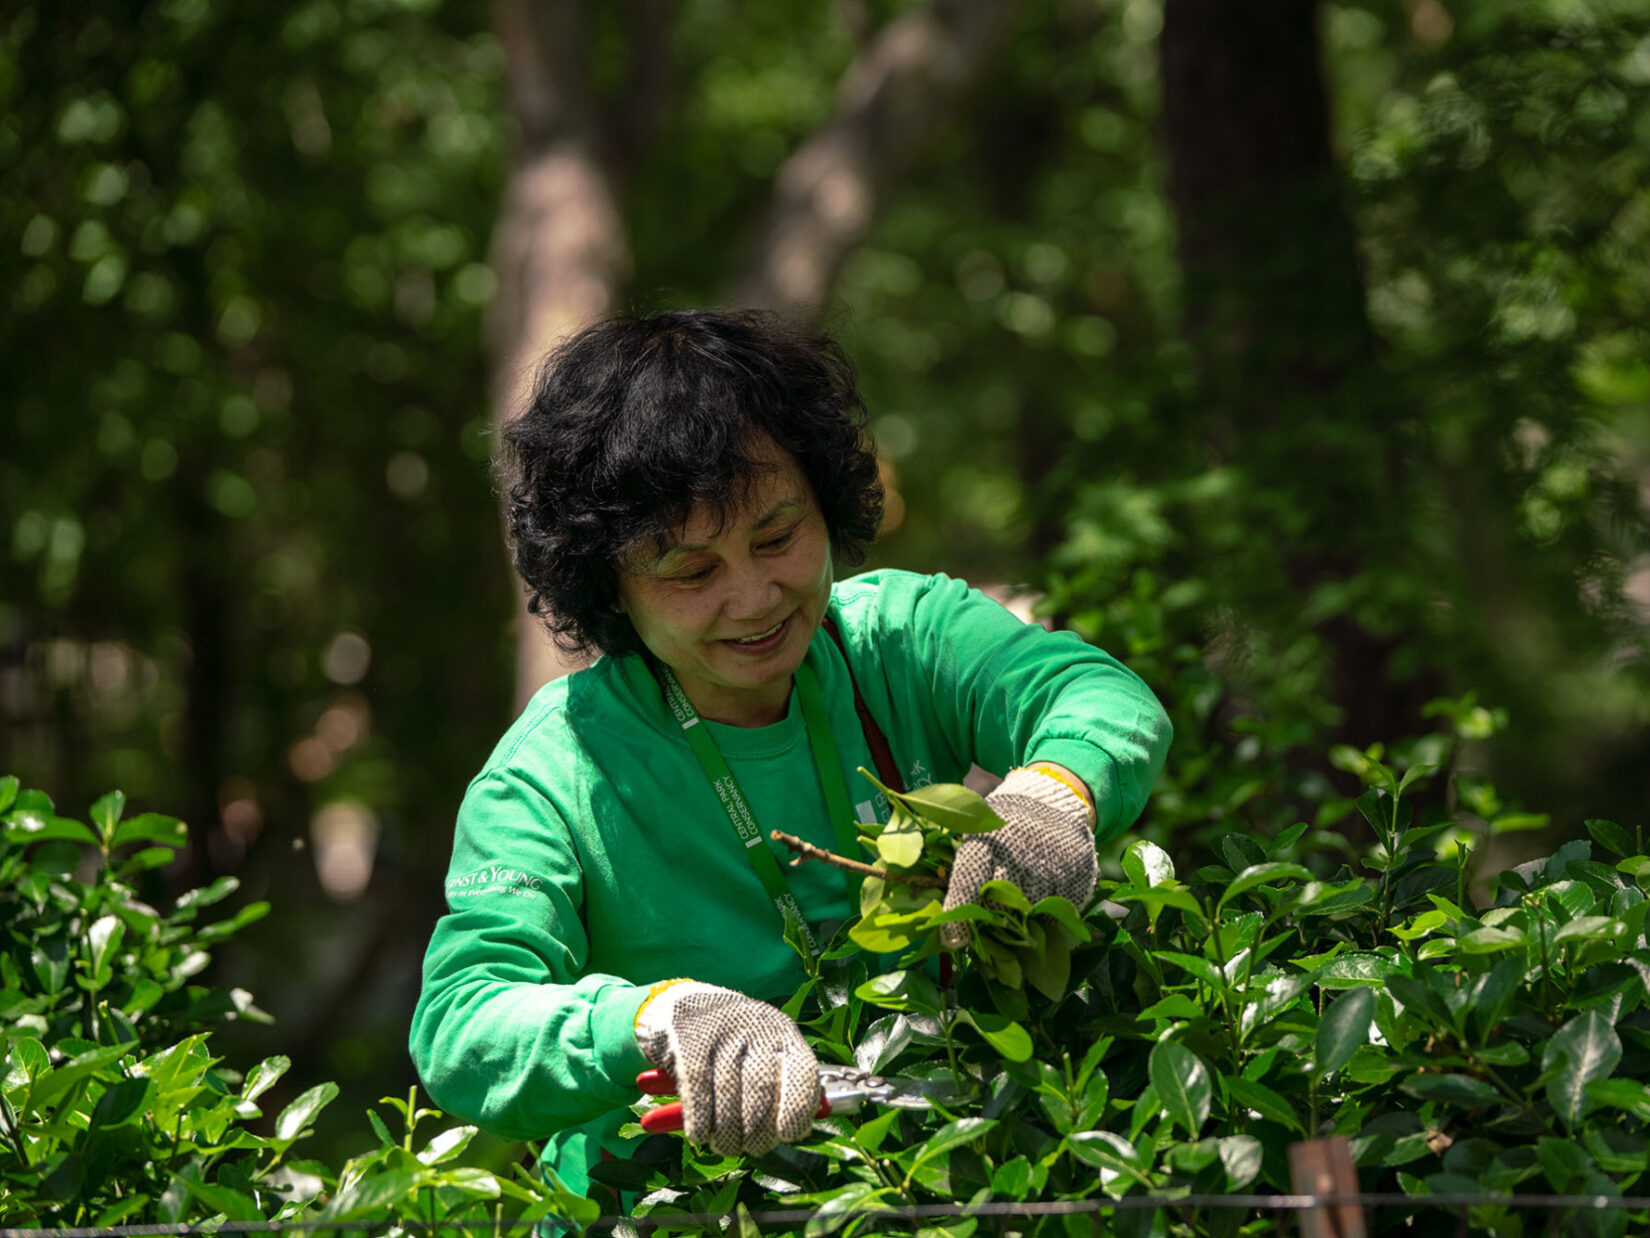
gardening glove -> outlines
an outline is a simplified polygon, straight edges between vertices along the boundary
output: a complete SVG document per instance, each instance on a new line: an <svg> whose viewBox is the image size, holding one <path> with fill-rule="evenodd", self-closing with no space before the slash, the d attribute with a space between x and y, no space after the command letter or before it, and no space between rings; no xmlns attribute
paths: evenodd
<svg viewBox="0 0 1650 1238"><path fill-rule="evenodd" d="M762 1155L779 1142L793 1143L808 1134L820 1104L819 1063L794 1022L774 1007L729 989L679 978L654 985L638 1011L635 1024L637 1042L647 1060L674 1077L683 1108L683 1132L689 1140L706 1144L719 1155Z"/></svg>
<svg viewBox="0 0 1650 1238"><path fill-rule="evenodd" d="M1098 867L1094 830L1096 814L1080 783L1064 771L1043 764L1013 770L985 800L1005 824L992 832L966 836L957 847L943 905L944 911L979 901L980 887L990 879L1014 882L1032 903L1051 895L1065 896L1080 912L1092 896L1097 883ZM942 926L942 941L949 949L963 949L970 941L969 925L959 922Z"/></svg>

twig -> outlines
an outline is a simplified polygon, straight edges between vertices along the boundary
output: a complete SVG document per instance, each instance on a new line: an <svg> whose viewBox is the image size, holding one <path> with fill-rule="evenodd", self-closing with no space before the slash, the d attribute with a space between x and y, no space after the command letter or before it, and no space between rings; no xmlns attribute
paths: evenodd
<svg viewBox="0 0 1650 1238"><path fill-rule="evenodd" d="M771 837L799 854L789 862L795 867L807 860L816 860L845 870L917 887L945 888L949 880L943 872L935 876L897 873L837 855L795 836L775 829L771 833Z"/></svg>

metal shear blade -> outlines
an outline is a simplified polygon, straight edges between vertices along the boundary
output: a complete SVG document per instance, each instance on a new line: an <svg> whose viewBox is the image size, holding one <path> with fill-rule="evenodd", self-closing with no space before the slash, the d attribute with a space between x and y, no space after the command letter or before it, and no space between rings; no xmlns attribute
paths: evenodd
<svg viewBox="0 0 1650 1238"><path fill-rule="evenodd" d="M832 1113L851 1113L868 1103L883 1106L919 1109L955 1104L963 1098L953 1084L905 1077L886 1077L850 1067L823 1067L819 1074L825 1099Z"/></svg>

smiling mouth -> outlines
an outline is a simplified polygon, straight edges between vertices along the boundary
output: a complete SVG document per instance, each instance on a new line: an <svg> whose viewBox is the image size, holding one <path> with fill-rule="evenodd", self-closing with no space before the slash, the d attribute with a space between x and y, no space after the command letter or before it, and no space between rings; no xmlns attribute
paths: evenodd
<svg viewBox="0 0 1650 1238"><path fill-rule="evenodd" d="M757 645L771 639L781 631L789 620L789 615L787 618L778 622L771 628L761 633L746 637L736 638L729 638L728 643L736 645Z"/></svg>

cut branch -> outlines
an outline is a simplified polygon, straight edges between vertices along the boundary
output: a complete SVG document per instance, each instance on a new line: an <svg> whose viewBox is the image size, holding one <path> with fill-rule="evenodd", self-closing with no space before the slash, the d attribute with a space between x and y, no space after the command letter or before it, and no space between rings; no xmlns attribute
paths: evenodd
<svg viewBox="0 0 1650 1238"><path fill-rule="evenodd" d="M818 861L844 870L878 878L891 882L926 888L946 888L949 877L942 871L935 875L895 873L885 869L837 855L793 835L774 829L770 836L798 854L791 861L792 867L809 860Z"/></svg>

